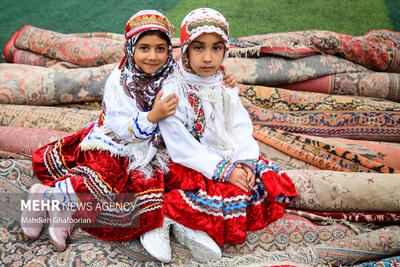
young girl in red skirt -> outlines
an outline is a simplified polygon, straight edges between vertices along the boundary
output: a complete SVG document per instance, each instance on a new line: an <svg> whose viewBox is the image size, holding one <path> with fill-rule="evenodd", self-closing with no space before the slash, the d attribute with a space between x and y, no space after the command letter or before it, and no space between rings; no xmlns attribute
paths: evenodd
<svg viewBox="0 0 400 267"><path fill-rule="evenodd" d="M33 167L36 175L43 184L36 184L31 187L28 194L29 199L57 200L61 207L52 207L47 210L50 218L49 231L51 242L59 252L66 248L66 240L73 221L89 233L104 240L126 241L136 238L145 232L161 226L163 222L164 181L163 176L168 170L169 158L165 151L157 125L158 121L174 113L178 102L174 95L170 95L161 100L159 92L162 83L173 70L175 63L172 56L171 38L174 28L163 14L153 10L144 10L133 15L126 24L125 31L126 42L124 47L125 57L109 76L105 85L103 103L105 107L98 120L88 128L40 148L33 153ZM40 235L43 223L27 223L33 218L40 218L44 220L47 216L46 210L37 211L27 210L22 213L22 229L29 238L35 239ZM119 206L114 203L125 204Z"/></svg>
<svg viewBox="0 0 400 267"><path fill-rule="evenodd" d="M258 145L252 136L253 128L248 114L241 103L237 90L228 89L223 85L221 66L228 55L229 45L229 25L226 19L217 11L207 8L200 8L191 12L184 18L181 28L182 56L173 73L163 82L161 91L164 95L175 94L180 100L175 114L159 121L159 128L172 161L169 172L165 178L166 190L164 201L165 214L178 241L187 246L198 261L205 261L221 258L221 252L218 246L227 243L240 243L246 241L246 232L261 229L282 216L291 199L297 195L295 187L290 178L275 165L260 157ZM145 233L141 239L151 240L153 245L166 250L169 245L168 234L160 228ZM148 251L156 256L157 251Z"/></svg>
<svg viewBox="0 0 400 267"><path fill-rule="evenodd" d="M66 242L71 226L75 223L90 234L105 240L122 241L131 240L150 230L161 227L164 220L164 176L167 171L170 160L162 141L157 122L168 116L174 114L178 101L174 94L166 96L161 100L161 84L173 70L175 65L172 55L172 45L171 38L175 29L164 15L154 10L143 10L133 15L126 24L125 31L126 42L124 48L125 56L119 65L113 71L107 80L104 91L103 103L105 107L98 120L88 128L38 149L32 154L34 172L42 183L33 185L28 192L29 200L54 201L52 206L38 211L25 209L22 214L21 225L23 232L32 240L39 237L45 221L50 218L49 230L50 240L58 251L63 251L66 247ZM227 83L233 86L236 82L235 77L231 74L225 76Z"/></svg>

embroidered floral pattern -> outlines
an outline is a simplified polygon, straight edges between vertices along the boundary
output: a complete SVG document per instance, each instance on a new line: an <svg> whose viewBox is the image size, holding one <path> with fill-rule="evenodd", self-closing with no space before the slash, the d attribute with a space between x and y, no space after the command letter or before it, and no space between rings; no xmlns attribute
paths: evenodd
<svg viewBox="0 0 400 267"><path fill-rule="evenodd" d="M227 25L219 20L214 18L210 18L206 17L208 18L202 18L195 21L190 22L187 26L187 29L189 33L198 27L209 26L213 26L217 28L219 28L224 31L224 32L228 37L229 33L229 30Z"/></svg>
<svg viewBox="0 0 400 267"><path fill-rule="evenodd" d="M200 100L197 96L189 94L188 96L190 104L194 111L195 115L191 132L191 133L198 141L203 136L205 129L205 119L204 110L201 104Z"/></svg>
<svg viewBox="0 0 400 267"><path fill-rule="evenodd" d="M165 144L160 132L159 128L157 126L155 129L154 137L151 142L152 142L153 146L159 148L165 148Z"/></svg>

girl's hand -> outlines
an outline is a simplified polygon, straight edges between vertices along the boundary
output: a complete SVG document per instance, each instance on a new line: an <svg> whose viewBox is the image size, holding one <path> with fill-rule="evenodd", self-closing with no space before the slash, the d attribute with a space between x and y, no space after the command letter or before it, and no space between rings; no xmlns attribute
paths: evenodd
<svg viewBox="0 0 400 267"><path fill-rule="evenodd" d="M247 174L245 170L236 166L232 171L228 180L228 182L236 186L242 190L246 192L248 192L252 189L250 188L249 187L247 181Z"/></svg>
<svg viewBox="0 0 400 267"><path fill-rule="evenodd" d="M148 112L147 118L149 122L156 123L161 120L172 115L174 115L176 111L176 107L178 106L178 99L175 94L171 94L166 97L162 101L161 98L163 92L159 92L156 96L153 106L152 110Z"/></svg>
<svg viewBox="0 0 400 267"><path fill-rule="evenodd" d="M225 70L225 75L223 77L223 83L226 87L230 87L233 88L237 86L237 81L235 75L231 72L227 70Z"/></svg>
<svg viewBox="0 0 400 267"><path fill-rule="evenodd" d="M254 187L255 183L255 175L251 169L250 167L249 167L245 164L237 164L237 167L241 168L246 172L246 176L248 187L249 185L250 190Z"/></svg>

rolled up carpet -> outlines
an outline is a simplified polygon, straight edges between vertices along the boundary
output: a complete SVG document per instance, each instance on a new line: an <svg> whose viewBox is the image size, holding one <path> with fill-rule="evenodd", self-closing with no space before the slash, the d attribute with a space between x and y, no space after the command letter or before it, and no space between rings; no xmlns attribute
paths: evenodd
<svg viewBox="0 0 400 267"><path fill-rule="evenodd" d="M23 127L45 129L49 129L67 132L75 132L81 130L90 123L98 119L101 112L101 110L96 110L80 109L61 107L32 106L18 105L10 105L0 104L0 126L8 126Z"/></svg>
<svg viewBox="0 0 400 267"><path fill-rule="evenodd" d="M0 65L0 104L40 105L50 105L93 101L97 102L102 100L105 82L111 72L116 64L110 64L92 68L56 69L20 64L11 64L5 63Z"/></svg>

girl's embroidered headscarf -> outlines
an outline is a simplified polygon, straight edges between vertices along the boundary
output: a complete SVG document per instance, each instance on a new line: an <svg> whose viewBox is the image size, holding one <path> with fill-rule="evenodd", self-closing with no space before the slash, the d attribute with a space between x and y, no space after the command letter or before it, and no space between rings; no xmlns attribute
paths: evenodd
<svg viewBox="0 0 400 267"><path fill-rule="evenodd" d="M229 44L229 23L221 13L213 9L209 8L199 8L189 13L183 20L181 26L181 30L182 60L183 65L186 70L193 73L190 67L186 53L185 53L187 49L191 42L199 36L204 33L215 33L221 36L225 43L225 50L224 59L228 58Z"/></svg>
<svg viewBox="0 0 400 267"><path fill-rule="evenodd" d="M155 97L161 88L161 84L173 70L174 62L172 55L172 47L171 38L175 31L175 29L166 16L155 10L142 10L133 15L128 21L125 28L125 36L126 40L124 48L125 55L121 62L119 67L121 70L121 83L127 95L135 99L138 107L140 110L145 111L151 110ZM142 34L151 30L157 30L166 34L169 40L168 45L168 54L167 61L163 67L153 74L147 74L135 63L134 58L135 46L137 41Z"/></svg>

